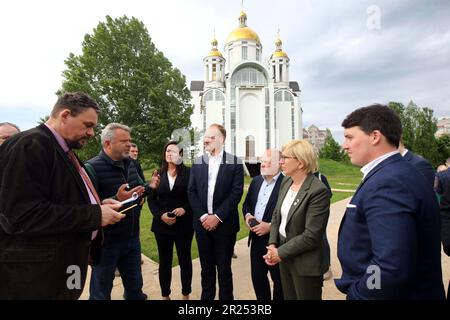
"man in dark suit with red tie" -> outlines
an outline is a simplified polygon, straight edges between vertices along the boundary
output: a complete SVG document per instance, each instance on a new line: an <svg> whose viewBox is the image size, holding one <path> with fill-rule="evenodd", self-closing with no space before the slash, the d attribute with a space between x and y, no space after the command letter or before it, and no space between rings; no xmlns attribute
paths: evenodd
<svg viewBox="0 0 450 320"><path fill-rule="evenodd" d="M188 191L189 201L193 211L193 224L198 245L201 268L202 300L214 300L216 291L216 269L219 285L219 300L233 300L233 285L231 264L236 235L239 230L239 219L238 206L243 193L243 165L239 159L223 150L226 134L224 127L218 124L213 124L205 132L204 142L205 150L208 154L196 159L191 169Z"/></svg>
<svg viewBox="0 0 450 320"><path fill-rule="evenodd" d="M283 300L283 294L279 268L279 264L272 266L267 265L263 257L266 254L270 233L272 214L275 208L277 202L279 190L283 179L279 162L280 154L279 150L270 149L265 151L261 158L261 175L256 176L251 182L242 210L247 226L250 230L248 244L251 245L250 255L251 259L251 271L252 281L255 293L258 300L271 300L272 296L268 276L269 271L273 282L273 300Z"/></svg>
<svg viewBox="0 0 450 320"><path fill-rule="evenodd" d="M8 139L0 148L0 299L78 299L82 292L85 283L91 239L100 240L102 233L97 231L102 227L119 221L125 216L115 211L121 206L116 200L106 200L102 206L82 164L71 150L82 148L93 135L100 109L97 103L84 93L66 93L58 99L47 122L33 129L19 133Z"/></svg>

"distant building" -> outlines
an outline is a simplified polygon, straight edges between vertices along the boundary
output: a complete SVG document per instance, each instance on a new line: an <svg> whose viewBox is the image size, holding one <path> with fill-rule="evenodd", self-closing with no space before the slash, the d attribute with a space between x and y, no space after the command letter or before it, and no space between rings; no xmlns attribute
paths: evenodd
<svg viewBox="0 0 450 320"><path fill-rule="evenodd" d="M300 95L301 91L297 82L290 80L290 60L286 52L282 51L282 40L278 37L275 42L275 47L268 60L264 61L262 57L262 45L256 32L247 26L247 15L241 11L239 18L239 25L229 34L224 43L224 55L217 49L218 41L213 38L211 52L203 59L204 71L204 79L200 81L192 81L190 87L194 109L191 117L192 127L201 133L210 125L214 123L222 124L227 129L227 138L225 144L225 150L237 156L246 162L255 163L266 148L279 148L290 140L302 138L302 110L300 102ZM195 149L195 153L202 153L203 145L201 139Z"/></svg>
<svg viewBox="0 0 450 320"><path fill-rule="evenodd" d="M323 147L325 143L325 141L328 135L328 131L326 129L324 130L319 129L317 126L313 125L306 129L303 129L303 139L308 140L315 148L317 152L321 150Z"/></svg>
<svg viewBox="0 0 450 320"><path fill-rule="evenodd" d="M437 131L434 135L438 138L446 134L450 135L450 118L442 118L437 121Z"/></svg>

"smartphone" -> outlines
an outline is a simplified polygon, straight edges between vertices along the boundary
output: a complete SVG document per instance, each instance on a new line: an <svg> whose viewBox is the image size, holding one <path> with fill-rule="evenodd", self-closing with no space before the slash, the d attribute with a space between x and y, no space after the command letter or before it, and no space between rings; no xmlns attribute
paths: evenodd
<svg viewBox="0 0 450 320"><path fill-rule="evenodd" d="M250 220L249 221L249 226L253 228L254 227L258 225L259 224L261 223L259 222L254 218Z"/></svg>
<svg viewBox="0 0 450 320"><path fill-rule="evenodd" d="M177 216L176 215L174 212L168 212L167 215L169 218L173 218Z"/></svg>

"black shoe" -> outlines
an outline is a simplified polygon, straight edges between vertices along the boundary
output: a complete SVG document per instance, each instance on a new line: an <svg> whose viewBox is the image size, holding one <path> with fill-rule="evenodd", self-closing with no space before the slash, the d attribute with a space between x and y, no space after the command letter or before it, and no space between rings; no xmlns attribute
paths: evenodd
<svg viewBox="0 0 450 320"><path fill-rule="evenodd" d="M139 296L140 297L132 300L147 300L148 298L147 294L143 293ZM125 295L124 293L123 298L124 300L128 300L127 299Z"/></svg>

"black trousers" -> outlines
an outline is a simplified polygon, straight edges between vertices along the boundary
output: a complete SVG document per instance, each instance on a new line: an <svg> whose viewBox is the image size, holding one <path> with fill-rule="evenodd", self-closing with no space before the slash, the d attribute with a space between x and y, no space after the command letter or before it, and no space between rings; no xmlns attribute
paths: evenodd
<svg viewBox="0 0 450 320"><path fill-rule="evenodd" d="M191 247L193 236L193 232L185 234L177 235L170 235L159 233L155 233L155 237L157 242L159 257L159 279L162 296L169 296L171 292L170 285L171 287L172 271L173 249L175 243L175 245L180 267L181 280L182 286L182 294L187 295L191 293L192 273L192 268Z"/></svg>
<svg viewBox="0 0 450 320"><path fill-rule="evenodd" d="M233 300L233 285L231 264L232 262L232 257L236 240L236 234L228 235L220 235L213 231L208 233L206 230L196 230L196 239L197 241L201 266L201 281L202 289L201 300L214 300L216 292L216 269L219 286L219 300Z"/></svg>
<svg viewBox="0 0 450 320"><path fill-rule="evenodd" d="M251 248L250 252L251 264L251 271L252 281L257 300L271 300L272 296L268 276L269 272L273 283L273 300L283 300L283 294L280 275L279 264L272 266L267 265L262 257L267 253L267 248L269 235L259 236L253 233L251 240Z"/></svg>

